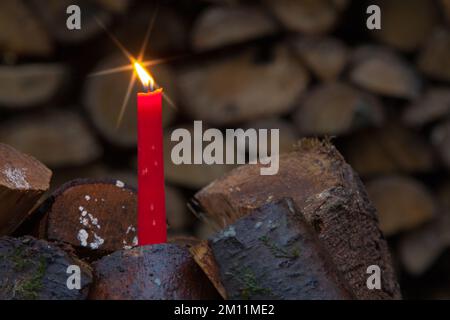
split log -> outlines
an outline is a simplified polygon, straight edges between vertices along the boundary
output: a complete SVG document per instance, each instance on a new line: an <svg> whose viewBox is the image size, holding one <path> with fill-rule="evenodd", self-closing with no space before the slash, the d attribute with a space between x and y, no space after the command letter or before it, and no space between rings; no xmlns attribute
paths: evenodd
<svg viewBox="0 0 450 320"><path fill-rule="evenodd" d="M328 33L335 25L338 19L338 12L332 3L327 0L284 0L270 1L264 1L287 30L312 35Z"/></svg>
<svg viewBox="0 0 450 320"><path fill-rule="evenodd" d="M434 27L438 20L437 10L435 5L432 1L426 0L398 0L394 1L384 0L378 0L373 3L380 6L382 12L381 17L382 29L371 31L371 34L386 45L405 51L413 51L419 48L428 38L431 34Z"/></svg>
<svg viewBox="0 0 450 320"><path fill-rule="evenodd" d="M404 235L400 240L398 249L400 259L407 272L413 275L417 276L421 275L429 269L450 245L450 212L444 212L431 222L420 228Z"/></svg>
<svg viewBox="0 0 450 320"><path fill-rule="evenodd" d="M428 41L428 42L421 52L418 59L418 66L421 71L431 78L443 81L450 82L450 65L448 57L450 56L450 32L448 29L440 28L435 31Z"/></svg>
<svg viewBox="0 0 450 320"><path fill-rule="evenodd" d="M220 177L233 168L233 165L219 164L215 164L209 165L204 163L196 165L192 164L183 164L177 165L173 163L171 156L172 148L179 142L171 142L171 134L175 128L167 129L164 135L164 147L165 179L172 184L194 189L202 188L203 187L215 179ZM176 128L185 128L193 135L193 127L191 123L190 125L181 125ZM191 144L193 147L193 139L191 139ZM203 130L207 129L205 126Z"/></svg>
<svg viewBox="0 0 450 320"><path fill-rule="evenodd" d="M46 102L56 94L62 83L65 77L66 71L62 65L56 64L28 64L30 65L10 66L0 66L0 106L9 107L26 107L38 105Z"/></svg>
<svg viewBox="0 0 450 320"><path fill-rule="evenodd" d="M209 8L203 12L195 23L192 33L192 42L195 49L200 51L205 50L212 49L232 44L240 43L272 34L276 31L276 26L273 21L261 8L252 6L218 6Z"/></svg>
<svg viewBox="0 0 450 320"><path fill-rule="evenodd" d="M345 83L333 82L332 83L321 85L310 91L302 100L299 107L294 116L294 120L297 125L299 132L303 135L307 135L344 134L360 128L376 126L380 126L384 120L384 114L382 106L378 100L373 96L362 92Z"/></svg>
<svg viewBox="0 0 450 320"><path fill-rule="evenodd" d="M254 211L219 233L209 243L220 272L220 279L225 289L227 298L232 299L282 299L319 300L317 299L333 300L352 299L353 295L339 273L328 254L322 247L317 237L304 220L300 212L295 209L292 201L282 200L278 202L268 204Z"/></svg>
<svg viewBox="0 0 450 320"><path fill-rule="evenodd" d="M445 117L446 115L450 113L450 88L445 87L430 88L422 97L407 107L403 114L403 121L410 126L422 126Z"/></svg>
<svg viewBox="0 0 450 320"><path fill-rule="evenodd" d="M137 245L137 197L135 191L120 181L97 181L80 179L68 182L50 196L38 210L36 215L42 217L39 237L68 243L78 249L80 253L88 256L104 254L125 248L130 248Z"/></svg>
<svg viewBox="0 0 450 320"><path fill-rule="evenodd" d="M304 62L307 67L322 81L335 81L343 71L348 61L348 50L342 41L334 38L299 37L292 41L295 50Z"/></svg>
<svg viewBox="0 0 450 320"><path fill-rule="evenodd" d="M100 20L105 25L109 24L111 20L111 15L102 9L99 5L92 1L84 0L54 0L50 1L46 0L30 0L30 5L33 10L43 22L48 30L56 40L62 43L73 44L79 43L90 39L102 33L103 31L102 27L97 23L96 19ZM66 21L68 17L66 10L71 5L77 5L80 7L82 14L82 29L70 30L66 27Z"/></svg>
<svg viewBox="0 0 450 320"><path fill-rule="evenodd" d="M414 69L405 61L393 52L381 47L373 46L365 46L357 49L354 54L353 59L353 65L350 71L350 78L353 83L373 93L389 97L411 99L419 96L421 89L421 83L419 78Z"/></svg>
<svg viewBox="0 0 450 320"><path fill-rule="evenodd" d="M314 228L325 247L331 255L333 262L349 284L356 297L360 299L379 299L400 298L400 292L392 265L387 245L378 227L376 211L370 203L360 180L338 152L331 144L312 139L301 141L298 151L280 156L280 170L276 176L260 176L260 165L248 165L237 168L224 177L212 183L196 194L195 199L200 211L211 221L222 228L233 223L248 213L266 203L291 197L310 225ZM382 271L382 290L368 290L366 284L366 270L369 265L378 265Z"/></svg>
<svg viewBox="0 0 450 320"><path fill-rule="evenodd" d="M11 0L5 0L0 2L0 45L2 51L9 52L15 55L33 55L46 56L53 52L53 45L50 38L38 19L36 18L23 1Z"/></svg>
<svg viewBox="0 0 450 320"><path fill-rule="evenodd" d="M135 92L142 91L142 84L137 80L126 105L122 120L118 126L120 113L130 79L131 75L131 71L129 72L95 76L88 78L85 85L83 101L89 115L94 125L102 136L112 144L124 147L134 147L137 143L137 121L136 96ZM165 66L159 65L151 68L151 73L157 81L164 89L164 94L168 95L174 102L175 100L171 71ZM98 65L94 73L127 64L129 62L119 56L114 55L107 58ZM165 126L171 121L174 116L174 108L165 99L163 102L163 125Z"/></svg>
<svg viewBox="0 0 450 320"><path fill-rule="evenodd" d="M370 181L367 185L367 190L370 199L379 213L380 227L386 236L390 236L400 232L413 229L432 219L436 212L435 199L426 186L417 181L412 178L399 176L387 176Z"/></svg>
<svg viewBox="0 0 450 320"><path fill-rule="evenodd" d="M213 125L224 126L254 119L260 117L272 116L287 113L294 105L296 100L308 84L308 75L303 67L291 55L285 47L280 45L275 48L271 55L264 61L258 60L258 55L262 51L256 50L247 51L237 56L217 61L210 61L206 64L193 67L184 68L178 76L181 99L186 103L185 112L192 118L198 120L204 120ZM195 95L191 94L201 88L203 89Z"/></svg>
<svg viewBox="0 0 450 320"><path fill-rule="evenodd" d="M31 237L16 238L6 237L0 238L0 300L83 300L87 298L89 289L92 282L92 272L90 267L70 252L65 252L55 244L42 240L38 240ZM78 266L81 272L80 283L82 289L76 289L70 290L67 286L67 281L70 274L67 273L68 267L72 265Z"/></svg>
<svg viewBox="0 0 450 320"><path fill-rule="evenodd" d="M249 129L252 128L257 130L264 129L270 130L271 129L279 129L279 153L283 153L293 151L295 145L299 138L298 132L296 127L292 123L282 119L272 118L267 118L263 119L255 120L246 124L245 128ZM271 145L271 137L269 134L267 147L268 145L269 149ZM271 154L263 149L264 154ZM261 146L259 146L259 152L261 155Z"/></svg>
<svg viewBox="0 0 450 320"><path fill-rule="evenodd" d="M343 142L343 152L346 159L359 175L366 177L374 176L383 174L400 173L422 173L432 171L435 163L432 149L428 142L421 135L397 125L389 124L389 125L376 129L365 130L351 136Z"/></svg>
<svg viewBox="0 0 450 320"><path fill-rule="evenodd" d="M90 299L128 299L132 300L165 299L185 300L204 299L215 299L219 297L213 286L191 256L185 247L174 244L161 244L159 245L143 246L128 250L119 251L105 257L94 263L95 275L95 284L90 293Z"/></svg>
<svg viewBox="0 0 450 320"><path fill-rule="evenodd" d="M79 115L71 112L53 111L34 116L25 116L18 118L13 118L0 126L0 140L17 148L35 157L50 167L61 167L81 165L85 164L97 159L101 155L102 151L96 140L91 134L89 129Z"/></svg>
<svg viewBox="0 0 450 320"><path fill-rule="evenodd" d="M438 125L433 129L431 137L432 142L442 162L446 167L446 168L450 169L450 121L447 121Z"/></svg>
<svg viewBox="0 0 450 320"><path fill-rule="evenodd" d="M42 195L48 190L52 173L49 169L32 157L21 153L11 147L0 143L0 235L7 235L14 231L26 217Z"/></svg>

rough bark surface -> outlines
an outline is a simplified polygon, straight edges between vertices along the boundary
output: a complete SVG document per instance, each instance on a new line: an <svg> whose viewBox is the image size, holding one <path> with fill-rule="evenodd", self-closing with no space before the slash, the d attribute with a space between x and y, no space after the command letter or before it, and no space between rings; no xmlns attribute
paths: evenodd
<svg viewBox="0 0 450 320"><path fill-rule="evenodd" d="M160 245L143 246L127 250L118 251L101 259L94 264L95 272L95 285L91 291L90 299L145 299L214 299L220 296L191 256L187 248L176 244L162 244Z"/></svg>
<svg viewBox="0 0 450 320"><path fill-rule="evenodd" d="M280 156L280 168L278 174L271 176L261 176L259 165L248 165L237 168L221 179L214 182L196 194L195 198L200 210L204 211L205 218L217 224L222 228L233 223L250 212L266 203L285 198L292 198L296 206L300 209L308 223L314 228L325 247L331 255L333 261L348 283L357 299L392 299L401 297L399 288L392 264L387 244L378 226L378 220L376 211L369 201L365 190L359 178L335 148L330 143L311 140L301 140L297 151ZM382 290L369 290L366 285L367 277L367 268L371 265L378 265L382 272Z"/></svg>
<svg viewBox="0 0 450 320"><path fill-rule="evenodd" d="M38 240L31 237L16 238L6 237L0 238L0 300L6 299L19 300L25 299L28 300L47 300L51 299L64 300L79 300L87 298L89 287L92 282L92 273L89 266L74 256L72 253L66 252L56 245L43 240ZM81 274L81 289L68 290L67 281L70 274L67 273L67 268L71 265L76 265L80 268Z"/></svg>
<svg viewBox="0 0 450 320"><path fill-rule="evenodd" d="M209 242L215 258L219 266L222 282L230 299L279 299L322 300L353 299L347 284L343 279L328 254L322 247L317 237L304 220L300 212L295 209L292 201L284 199L276 203L270 203L256 210L225 229Z"/></svg>

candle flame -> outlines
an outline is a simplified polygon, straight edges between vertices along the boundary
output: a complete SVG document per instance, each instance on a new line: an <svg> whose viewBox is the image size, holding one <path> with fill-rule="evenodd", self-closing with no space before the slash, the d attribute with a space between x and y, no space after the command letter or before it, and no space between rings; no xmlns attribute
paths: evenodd
<svg viewBox="0 0 450 320"><path fill-rule="evenodd" d="M153 89L154 85L154 80L152 76L137 62L135 62L134 65L136 71L141 81L146 88L150 88Z"/></svg>

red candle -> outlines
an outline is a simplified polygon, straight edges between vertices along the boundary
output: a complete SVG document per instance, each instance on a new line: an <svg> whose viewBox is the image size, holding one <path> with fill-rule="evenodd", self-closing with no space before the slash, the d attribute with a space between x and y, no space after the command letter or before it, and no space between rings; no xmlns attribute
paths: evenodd
<svg viewBox="0 0 450 320"><path fill-rule="evenodd" d="M158 89L147 93L138 93L137 101L138 131L138 241L139 245L144 245L161 243L165 243L167 239L165 205L163 151L162 107L162 89ZM137 62L135 66L138 74L146 87L153 88L153 79Z"/></svg>

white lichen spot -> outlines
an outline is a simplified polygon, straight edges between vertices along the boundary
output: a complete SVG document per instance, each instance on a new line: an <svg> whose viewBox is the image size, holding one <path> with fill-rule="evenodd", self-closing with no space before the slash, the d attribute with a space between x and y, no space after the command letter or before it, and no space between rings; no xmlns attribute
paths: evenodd
<svg viewBox="0 0 450 320"><path fill-rule="evenodd" d="M234 227L233 226L229 226L228 228L223 230L223 231L219 233L218 237L216 237L213 241L213 242L217 242L220 240L236 236L236 231Z"/></svg>
<svg viewBox="0 0 450 320"><path fill-rule="evenodd" d="M161 286L161 280L159 278L155 278L154 281L154 282L157 286Z"/></svg>
<svg viewBox="0 0 450 320"><path fill-rule="evenodd" d="M85 199L86 201L90 201L91 197L89 195L85 195Z"/></svg>
<svg viewBox="0 0 450 320"><path fill-rule="evenodd" d="M132 244L133 246L137 246L138 244L138 239L136 235L133 239Z"/></svg>
<svg viewBox="0 0 450 320"><path fill-rule="evenodd" d="M86 247L87 245L87 240L89 236L86 230L84 229L80 229L78 233L77 238L80 242L81 246Z"/></svg>
<svg viewBox="0 0 450 320"><path fill-rule="evenodd" d="M262 222L257 222L254 227L256 228L254 229L258 229L262 226Z"/></svg>
<svg viewBox="0 0 450 320"><path fill-rule="evenodd" d="M124 182L123 182L119 180L117 180L116 183L116 187L123 188L125 186ZM102 200L103 202L103 199Z"/></svg>
<svg viewBox="0 0 450 320"><path fill-rule="evenodd" d="M94 232L94 241L89 244L91 249L97 249L104 243L104 239L99 236Z"/></svg>
<svg viewBox="0 0 450 320"><path fill-rule="evenodd" d="M84 211L84 207L83 206L79 206L78 209L80 212Z"/></svg>
<svg viewBox="0 0 450 320"><path fill-rule="evenodd" d="M83 217L87 215L87 211L85 210L84 209L81 213L81 214Z"/></svg>
<svg viewBox="0 0 450 320"><path fill-rule="evenodd" d="M3 173L6 178L7 181L12 184L15 188L20 189L29 189L30 185L26 179L26 175L25 173L26 169L13 168L9 166L5 166L3 170Z"/></svg>

